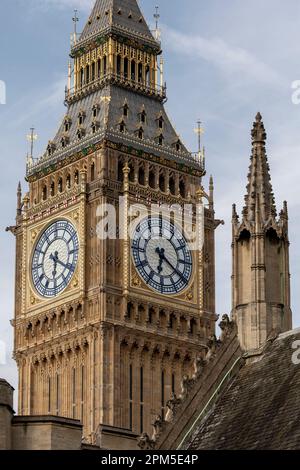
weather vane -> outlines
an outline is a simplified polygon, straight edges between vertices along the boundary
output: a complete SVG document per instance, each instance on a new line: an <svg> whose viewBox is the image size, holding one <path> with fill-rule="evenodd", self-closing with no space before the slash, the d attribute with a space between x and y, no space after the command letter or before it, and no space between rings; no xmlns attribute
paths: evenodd
<svg viewBox="0 0 300 470"><path fill-rule="evenodd" d="M159 8L157 5L155 8L155 14L153 15L155 20L155 37L157 41L159 41L161 36L161 32L159 28L159 18L160 20Z"/></svg>
<svg viewBox="0 0 300 470"><path fill-rule="evenodd" d="M35 134L35 128L31 127L33 128L30 128L30 134L27 135L27 141L30 142L30 156L29 156L31 160L33 159L34 143L38 138L38 136L39 135Z"/></svg>
<svg viewBox="0 0 300 470"><path fill-rule="evenodd" d="M73 44L76 45L77 41L77 24L79 21L79 19L77 15L78 11L76 8L74 11L74 18L73 16L72 20L74 23L74 35Z"/></svg>

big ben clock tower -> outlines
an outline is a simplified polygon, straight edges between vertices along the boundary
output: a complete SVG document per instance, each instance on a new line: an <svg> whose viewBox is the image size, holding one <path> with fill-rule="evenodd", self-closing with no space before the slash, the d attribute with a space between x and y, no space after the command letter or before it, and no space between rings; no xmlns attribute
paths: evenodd
<svg viewBox="0 0 300 470"><path fill-rule="evenodd" d="M15 355L19 372L19 414L24 415L56 415L80 420L83 424L85 442L112 449L136 447L136 435L149 431L156 415L164 415L166 403L172 393L179 393L183 376L191 371L195 359L205 353L208 338L215 333L214 231L219 222L214 219L213 181L207 196L200 183L205 173L203 159L187 150L172 126L165 111L166 90L159 70L160 43L153 37L135 0L97 0L83 32L74 42L71 52L72 62L65 99L66 112L57 134L48 144L45 154L37 160L29 160L27 167L28 193L22 198L18 188L17 224L14 230L17 244L15 314ZM194 247L180 224L180 216L187 205L190 209L190 232L196 232L197 207L204 207L204 244Z"/></svg>

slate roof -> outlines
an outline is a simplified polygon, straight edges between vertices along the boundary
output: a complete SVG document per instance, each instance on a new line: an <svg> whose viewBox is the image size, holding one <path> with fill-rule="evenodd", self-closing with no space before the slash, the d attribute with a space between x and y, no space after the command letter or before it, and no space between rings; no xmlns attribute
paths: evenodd
<svg viewBox="0 0 300 470"><path fill-rule="evenodd" d="M115 31L117 30L130 36L136 35L148 42L158 45L153 36L145 20L136 0L96 0L94 7L87 23L80 36L79 43L82 43L111 29Z"/></svg>
<svg viewBox="0 0 300 470"><path fill-rule="evenodd" d="M78 149L100 141L106 135L111 141L123 142L150 153L156 153L198 169L199 165L182 143L181 152L176 151L174 146L179 138L161 102L150 97L145 96L115 85L109 85L104 88L92 93L70 105L61 123L58 131L52 141L57 147L51 157L46 154L34 166L28 167L27 175L30 175L46 165L48 161L52 163L65 158L69 154L74 153ZM81 127L85 130L85 135L80 141L77 136L78 126L78 115L82 110L85 115L84 121ZM163 146L158 145L157 139L161 131L158 125L158 119L161 115L164 122L162 131L163 137ZM70 130L65 134L64 122L66 117L71 119ZM60 141L66 134L69 139L69 144L63 149ZM146 124L141 124L140 119L140 114L144 109L146 113ZM92 133L92 122L97 120L98 128L96 135ZM93 105L99 105L98 117L93 118ZM139 140L137 132L142 125L144 132L144 138ZM126 102L128 106L128 117L123 117L123 106ZM125 134L119 131L122 119L126 127ZM109 104L101 99L105 97L110 97ZM107 133L114 134L108 137Z"/></svg>
<svg viewBox="0 0 300 470"><path fill-rule="evenodd" d="M246 363L229 387L222 395L208 414L198 426L195 432L186 441L183 448L190 450L255 450L291 450L300 448L300 365L294 365L292 361L293 350L293 343L300 340L300 329L282 334L273 342L269 342L261 355L256 357L252 363Z"/></svg>

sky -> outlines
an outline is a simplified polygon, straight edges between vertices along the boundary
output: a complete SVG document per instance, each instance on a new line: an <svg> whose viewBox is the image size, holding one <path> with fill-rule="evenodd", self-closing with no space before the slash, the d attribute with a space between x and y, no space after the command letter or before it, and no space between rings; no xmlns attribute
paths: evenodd
<svg viewBox="0 0 300 470"><path fill-rule="evenodd" d="M225 220L225 226L217 228L216 240L217 312L221 314L231 312L231 207L234 202L241 211L245 192L251 147L250 133L255 115L259 110L262 114L268 136L267 148L276 200L279 210L285 198L289 204L291 249L292 299L294 326L300 326L300 308L298 285L300 273L299 260L300 246L298 242L300 205L299 192L300 170L300 105L292 102L292 83L300 79L299 57L300 53L300 2L296 0L209 0L140 0L140 5L148 21L152 26L155 6L159 6L168 93L167 110L178 133L191 151L197 151L197 139L193 131L200 118L206 131L202 140L206 147L207 161L207 175L214 175L216 217ZM1 0L0 35L0 103L1 99L1 83L6 85L6 104L0 104L0 154L2 179L0 187L0 297L1 301L0 334L0 376L17 385L16 366L11 358L13 340L12 329L9 320L13 318L14 282L14 236L5 232L5 227L14 224L16 204L16 190L19 179L26 191L25 164L28 147L26 140L30 127L34 126L38 135L34 156L44 153L48 140L53 137L65 111L63 103L64 87L67 81L67 66L74 7L78 9L80 18L79 29L83 29L94 0Z"/></svg>

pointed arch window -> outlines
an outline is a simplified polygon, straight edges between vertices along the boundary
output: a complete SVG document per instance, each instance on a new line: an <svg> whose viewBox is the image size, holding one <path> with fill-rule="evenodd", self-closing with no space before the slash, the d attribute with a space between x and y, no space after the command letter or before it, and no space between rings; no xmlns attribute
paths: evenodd
<svg viewBox="0 0 300 470"><path fill-rule="evenodd" d="M124 121L122 121L119 125L119 129L121 133L124 133L126 129Z"/></svg>
<svg viewBox="0 0 300 470"><path fill-rule="evenodd" d="M58 181L58 191L60 194L63 190L63 181L61 177L60 177Z"/></svg>
<svg viewBox="0 0 300 470"><path fill-rule="evenodd" d="M179 190L181 197L185 198L186 196L186 186L184 181L182 179L179 184Z"/></svg>
<svg viewBox="0 0 300 470"><path fill-rule="evenodd" d="M94 118L96 118L98 116L99 112L99 106L98 104L94 104L92 108L93 119Z"/></svg>
<svg viewBox="0 0 300 470"><path fill-rule="evenodd" d="M127 103L125 103L123 107L123 115L124 117L128 117L129 112L129 108Z"/></svg>
<svg viewBox="0 0 300 470"><path fill-rule="evenodd" d="M61 144L62 148L65 148L69 143L69 137L67 136L63 136L61 140Z"/></svg>
<svg viewBox="0 0 300 470"><path fill-rule="evenodd" d="M95 120L94 120L91 125L92 133L95 134L98 130L100 126L99 122Z"/></svg>
<svg viewBox="0 0 300 470"><path fill-rule="evenodd" d="M43 201L47 200L47 187L48 186L44 185L42 191L42 199Z"/></svg>
<svg viewBox="0 0 300 470"><path fill-rule="evenodd" d="M81 126L84 122L86 115L84 111L80 111L78 115L78 125Z"/></svg>
<svg viewBox="0 0 300 470"><path fill-rule="evenodd" d="M117 68L116 72L119 77L121 74L121 57L119 54L117 57Z"/></svg>
<svg viewBox="0 0 300 470"><path fill-rule="evenodd" d="M138 131L138 137L139 139L143 139L144 137L144 131L142 127L140 127Z"/></svg>
<svg viewBox="0 0 300 470"><path fill-rule="evenodd" d="M140 122L144 124L146 123L146 117L147 115L145 110L143 110L140 114Z"/></svg>
<svg viewBox="0 0 300 470"><path fill-rule="evenodd" d="M175 142L174 146L176 151L179 152L182 150L182 145L180 140L178 139L179 140Z"/></svg>
<svg viewBox="0 0 300 470"><path fill-rule="evenodd" d="M54 142L50 141L49 142L47 148L48 157L49 156L51 156L54 152L56 150L56 146Z"/></svg>
<svg viewBox="0 0 300 470"><path fill-rule="evenodd" d="M77 131L76 135L77 135L78 140L81 140L85 135L85 129L81 128L80 127Z"/></svg>
<svg viewBox="0 0 300 470"><path fill-rule="evenodd" d="M158 127L159 129L163 129L164 127L164 120L162 116L161 115L158 119Z"/></svg>
<svg viewBox="0 0 300 470"><path fill-rule="evenodd" d="M155 172L152 170L150 170L149 175L149 184L150 188L155 189L156 189L156 181Z"/></svg>
<svg viewBox="0 0 300 470"><path fill-rule="evenodd" d="M173 176L171 176L169 182L169 186L170 192L173 196L174 194L175 196L176 192L175 180Z"/></svg>
<svg viewBox="0 0 300 470"><path fill-rule="evenodd" d="M133 60L131 63L131 80L134 81L136 80L136 62Z"/></svg>
<svg viewBox="0 0 300 470"><path fill-rule="evenodd" d="M90 170L90 175L91 181L94 181L95 179L95 164L96 163L92 162Z"/></svg>
<svg viewBox="0 0 300 470"><path fill-rule="evenodd" d="M91 66L91 81L93 82L95 80L96 76L96 64L94 61Z"/></svg>
<svg viewBox="0 0 300 470"><path fill-rule="evenodd" d="M159 178L159 188L163 193L165 190L165 178L163 174L161 174Z"/></svg>
<svg viewBox="0 0 300 470"><path fill-rule="evenodd" d="M72 175L68 174L66 180L66 185L67 189L70 189L71 185L71 176Z"/></svg>
<svg viewBox="0 0 300 470"><path fill-rule="evenodd" d="M50 187L50 195L52 198L55 194L55 184L53 180Z"/></svg>
<svg viewBox="0 0 300 470"><path fill-rule="evenodd" d="M141 83L142 83L143 79L143 65L144 64L140 63L138 65L138 82Z"/></svg>
<svg viewBox="0 0 300 470"><path fill-rule="evenodd" d="M140 185L144 186L145 184L145 172L143 167L140 167L139 170L138 178L139 182Z"/></svg>
<svg viewBox="0 0 300 470"><path fill-rule="evenodd" d="M66 132L66 133L70 131L72 121L70 117L66 117L64 120L64 132Z"/></svg>
<svg viewBox="0 0 300 470"><path fill-rule="evenodd" d="M124 60L124 76L127 80L129 73L129 61L127 57Z"/></svg>
<svg viewBox="0 0 300 470"><path fill-rule="evenodd" d="M157 139L158 145L162 146L164 141L164 137L163 134L160 134Z"/></svg>

